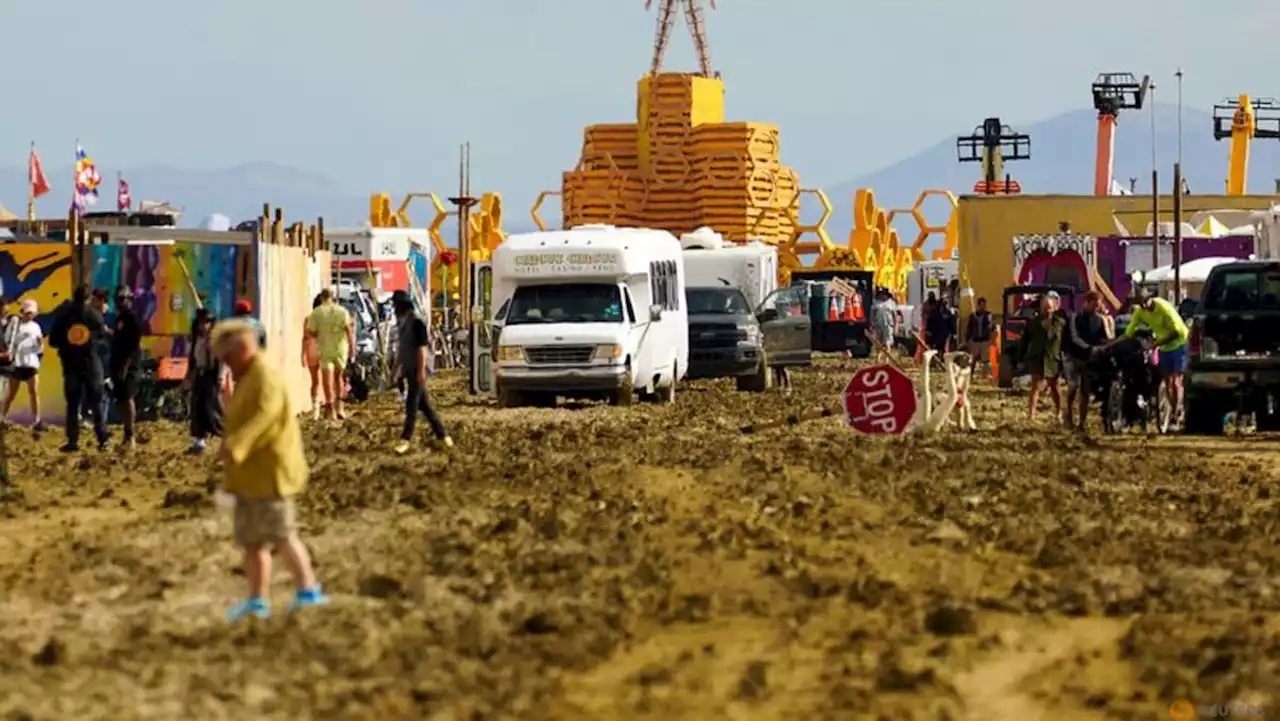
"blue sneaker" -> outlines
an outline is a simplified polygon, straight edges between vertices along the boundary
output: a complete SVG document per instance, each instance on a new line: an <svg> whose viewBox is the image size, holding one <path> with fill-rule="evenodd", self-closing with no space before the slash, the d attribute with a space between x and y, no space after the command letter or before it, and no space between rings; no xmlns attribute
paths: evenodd
<svg viewBox="0 0 1280 721"><path fill-rule="evenodd" d="M303 608L328 604L330 600L328 596L323 593L321 584L317 584L310 588L297 590L290 610L297 610Z"/></svg>
<svg viewBox="0 0 1280 721"><path fill-rule="evenodd" d="M264 599L260 597L252 597L244 601L237 604L231 608L227 615L228 621L233 622L237 622L251 616L260 619L265 619L270 617L271 613L270 604Z"/></svg>

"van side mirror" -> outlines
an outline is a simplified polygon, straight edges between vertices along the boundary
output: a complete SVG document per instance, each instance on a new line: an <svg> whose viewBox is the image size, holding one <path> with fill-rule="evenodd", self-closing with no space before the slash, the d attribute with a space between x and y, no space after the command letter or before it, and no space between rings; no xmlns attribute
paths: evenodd
<svg viewBox="0 0 1280 721"><path fill-rule="evenodd" d="M758 322L763 323L770 322L776 320L780 317L779 311L775 308L762 309L758 314Z"/></svg>
<svg viewBox="0 0 1280 721"><path fill-rule="evenodd" d="M650 322L658 322L661 320L663 311L662 306L656 304L649 307L649 318Z"/></svg>

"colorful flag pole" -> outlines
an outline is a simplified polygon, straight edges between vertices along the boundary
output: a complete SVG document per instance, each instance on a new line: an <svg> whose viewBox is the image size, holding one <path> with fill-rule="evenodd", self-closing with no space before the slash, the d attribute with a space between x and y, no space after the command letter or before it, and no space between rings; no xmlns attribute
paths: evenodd
<svg viewBox="0 0 1280 721"><path fill-rule="evenodd" d="M118 172L117 199L118 212L128 212L131 208L131 195L128 183L124 180L121 172Z"/></svg>
<svg viewBox="0 0 1280 721"><path fill-rule="evenodd" d="M41 162L36 151L34 140L30 146L28 168L28 221L33 223L37 220L36 209L36 199L50 192L50 186L44 173Z"/></svg>

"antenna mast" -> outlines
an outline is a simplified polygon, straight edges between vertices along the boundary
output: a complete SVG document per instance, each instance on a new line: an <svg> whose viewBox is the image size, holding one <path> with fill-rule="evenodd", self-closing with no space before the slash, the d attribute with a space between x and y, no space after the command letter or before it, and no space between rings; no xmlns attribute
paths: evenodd
<svg viewBox="0 0 1280 721"><path fill-rule="evenodd" d="M670 34L676 19L677 5L683 5L686 23L689 28L698 56L701 75L710 78L718 75L712 68L702 5L702 0L661 0L658 13L653 56L650 73L656 75L661 71L664 55L670 39ZM646 0L645 9L649 10L653 4L653 0ZM710 7L716 10L716 0L708 0Z"/></svg>

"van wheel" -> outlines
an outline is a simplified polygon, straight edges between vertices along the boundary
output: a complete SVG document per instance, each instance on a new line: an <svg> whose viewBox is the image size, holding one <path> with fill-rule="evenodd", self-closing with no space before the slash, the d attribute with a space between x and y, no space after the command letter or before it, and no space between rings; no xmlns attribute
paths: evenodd
<svg viewBox="0 0 1280 721"><path fill-rule="evenodd" d="M522 407L525 402L524 396L521 392L502 388L500 385L497 390L497 399L499 408L515 408Z"/></svg>
<svg viewBox="0 0 1280 721"><path fill-rule="evenodd" d="M609 398L609 403L614 406L618 406L623 407L632 405L635 398L635 389L629 385L610 393Z"/></svg>
<svg viewBox="0 0 1280 721"><path fill-rule="evenodd" d="M663 387L661 386L656 389L657 402L661 404L671 404L675 402L678 373L678 369L677 365L673 364L672 369L672 379L670 385Z"/></svg>
<svg viewBox="0 0 1280 721"><path fill-rule="evenodd" d="M766 358L762 357L756 369L752 375L740 376L735 379L738 392L763 392L771 388L773 376L772 370L769 366Z"/></svg>

